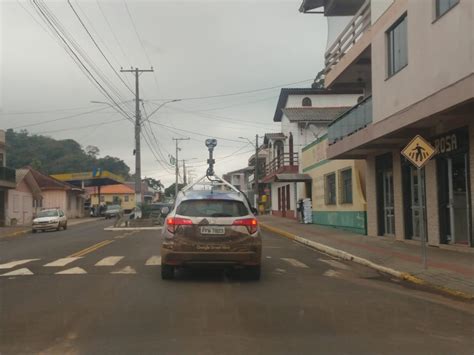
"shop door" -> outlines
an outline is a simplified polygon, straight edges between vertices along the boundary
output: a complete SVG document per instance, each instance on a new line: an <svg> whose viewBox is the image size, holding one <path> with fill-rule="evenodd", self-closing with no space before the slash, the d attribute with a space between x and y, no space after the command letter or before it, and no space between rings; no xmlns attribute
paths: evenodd
<svg viewBox="0 0 474 355"><path fill-rule="evenodd" d="M383 202L384 226L384 230L386 235L395 235L395 222L394 207L393 178L393 174L392 170L384 170L383 173Z"/></svg>
<svg viewBox="0 0 474 355"><path fill-rule="evenodd" d="M418 181L418 174L417 169L410 165L410 193L411 201L410 208L411 214L412 230L411 237L414 239L420 239L420 216L424 216L422 217L425 218L425 225L426 227L425 204L424 168L421 172L422 175L421 186ZM420 201L418 201L418 188L422 187L421 188L422 198L422 205L420 205Z"/></svg>
<svg viewBox="0 0 474 355"><path fill-rule="evenodd" d="M450 227L450 234L447 239L451 243L469 245L469 229L470 220L469 215L470 211L469 204L469 200L467 166L467 155L466 153L447 158L448 190L449 201L447 207L449 211Z"/></svg>
<svg viewBox="0 0 474 355"><path fill-rule="evenodd" d="M281 209L282 217L286 217L286 195L285 188L283 187L281 187L282 204Z"/></svg>

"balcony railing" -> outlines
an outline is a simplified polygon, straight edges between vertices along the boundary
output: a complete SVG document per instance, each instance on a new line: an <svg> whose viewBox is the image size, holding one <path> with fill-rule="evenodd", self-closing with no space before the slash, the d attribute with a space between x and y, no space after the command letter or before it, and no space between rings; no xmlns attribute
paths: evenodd
<svg viewBox="0 0 474 355"><path fill-rule="evenodd" d="M286 168L292 168L297 170L298 166L298 153L284 153L275 158L267 165L265 170L266 176L270 175L274 173L283 172L289 169Z"/></svg>
<svg viewBox="0 0 474 355"><path fill-rule="evenodd" d="M328 125L328 143L332 144L364 128L372 122L372 97L370 95L355 106L345 112Z"/></svg>
<svg viewBox="0 0 474 355"><path fill-rule="evenodd" d="M328 49L325 54L325 73L329 72L334 65L337 64L344 55L362 36L365 31L371 26L371 11L370 0L367 0L361 7L346 27L334 42Z"/></svg>
<svg viewBox="0 0 474 355"><path fill-rule="evenodd" d="M0 167L0 181L6 181L11 183L15 183L16 181L16 173L15 169L10 168L6 167Z"/></svg>

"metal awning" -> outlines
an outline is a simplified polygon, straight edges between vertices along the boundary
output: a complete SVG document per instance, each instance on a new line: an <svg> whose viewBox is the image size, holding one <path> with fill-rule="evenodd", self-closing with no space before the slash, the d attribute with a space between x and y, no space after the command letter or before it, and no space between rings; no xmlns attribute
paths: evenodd
<svg viewBox="0 0 474 355"><path fill-rule="evenodd" d="M276 174L267 182L308 182L312 181L312 180L311 176L307 174L291 173L286 173L284 174Z"/></svg>
<svg viewBox="0 0 474 355"><path fill-rule="evenodd" d="M120 184L124 183L124 179L120 176L104 170L96 169L88 172L73 173L59 174L51 175L51 177L61 181L66 182L77 187L81 187L102 186Z"/></svg>

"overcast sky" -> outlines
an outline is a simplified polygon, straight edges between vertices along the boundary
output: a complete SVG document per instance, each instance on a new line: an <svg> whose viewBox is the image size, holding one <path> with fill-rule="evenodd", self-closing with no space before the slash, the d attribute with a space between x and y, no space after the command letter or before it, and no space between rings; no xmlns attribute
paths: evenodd
<svg viewBox="0 0 474 355"><path fill-rule="evenodd" d="M72 4L114 68L155 68L155 73L143 73L140 77L140 88L146 114L150 113L166 100L184 98L189 99L167 104L150 118L159 124L146 125L145 135L159 160L175 152L173 137L191 137L190 141L181 141L180 158L189 159L196 175L203 175L207 152L204 143L205 136L218 137L216 172L220 174L246 166L252 147L238 137L255 139L255 135L279 131L279 124L272 121L280 89L263 90L245 94L202 99L204 97L267 88L307 80L291 87L309 87L313 78L323 66L323 55L326 43L326 19L319 15L304 15L298 12L301 0L274 1L267 0L243 1L146 1L126 0L130 16L123 1L93 1L71 0ZM132 124L112 109L90 101L110 101L91 83L52 33L29 1L1 0L1 75L0 128L25 128L34 133L42 133L57 139L73 138L83 146L94 145L100 147L100 154L120 157L134 170L134 130ZM123 106L133 118L134 103L132 93L118 78L98 51L66 1L37 1L45 3L51 12L111 85L105 88L118 101L128 101ZM164 169L156 159L147 144L142 140L142 175L157 177L167 185L174 181L173 168ZM119 73L128 86L134 89L134 79L131 73ZM86 113L104 108L101 112Z"/></svg>

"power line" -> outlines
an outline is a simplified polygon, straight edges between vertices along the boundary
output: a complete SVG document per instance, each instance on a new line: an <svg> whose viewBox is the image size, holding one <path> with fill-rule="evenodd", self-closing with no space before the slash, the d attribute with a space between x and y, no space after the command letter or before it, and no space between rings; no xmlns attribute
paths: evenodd
<svg viewBox="0 0 474 355"><path fill-rule="evenodd" d="M107 63L114 73L129 91L133 94L134 94L133 90L130 87L123 79L119 74L100 47L83 21L80 16L75 9L70 1L71 0L67 0L68 3L72 10L84 29L87 33L98 50L106 61Z"/></svg>
<svg viewBox="0 0 474 355"><path fill-rule="evenodd" d="M45 131L35 132L33 133L36 134L54 133L66 131L83 129L93 127L97 127L101 126L115 123L120 122L124 122L123 118L115 120L94 124L92 124L86 125L73 127L61 129Z"/></svg>
<svg viewBox="0 0 474 355"><path fill-rule="evenodd" d="M233 96L252 93L263 91L266 91L274 89L281 89L282 87L299 84L305 82L314 81L314 79L308 79L304 80L290 83L282 84L274 86L263 88L236 92L221 94L220 94L205 96L192 97L178 98L183 101L186 100L195 100L215 98L222 97ZM169 99L155 99L151 100L148 101L160 101L171 100Z"/></svg>
<svg viewBox="0 0 474 355"><path fill-rule="evenodd" d="M120 43L106 15L104 10L100 4L101 3L97 0L96 1L96 3L108 27L114 38L117 45L121 51L122 54L124 58L128 63L127 62L128 65L131 64L131 63L123 48Z"/></svg>
<svg viewBox="0 0 474 355"><path fill-rule="evenodd" d="M49 10L45 4L39 0L30 0L35 9L45 22L51 28L62 43L67 47L63 47L69 55L80 69L93 84L93 85L98 87L102 94L112 101L118 108L112 107L122 114L124 114L127 119L133 120L126 111L122 109L111 95L97 79L79 56L80 55L106 84L115 91L112 85L107 80L100 71L91 61L80 46L74 41L54 15Z"/></svg>
<svg viewBox="0 0 474 355"><path fill-rule="evenodd" d="M201 136L209 138L210 136L220 139L233 142L237 142L241 143L243 141L239 140L229 139L228 138L220 137L208 134L201 134L193 131L182 129L174 128L175 130L182 131L187 133ZM163 124L150 120L148 121L154 124L172 129L174 129L173 128Z"/></svg>
<svg viewBox="0 0 474 355"><path fill-rule="evenodd" d="M106 108L102 108L85 112L80 113L66 116L54 119L44 121L36 123L24 125L13 127L10 129L27 128L45 124L47 123L59 121L86 115L88 114L97 112L102 111L109 108L110 107L104 107Z"/></svg>
<svg viewBox="0 0 474 355"><path fill-rule="evenodd" d="M129 8L125 0L123 0L123 2L125 6L127 12L133 28L136 35L143 51L145 55L149 65L153 68L153 65L148 54L146 50L143 42L137 28ZM153 74L153 76L157 90L158 91L159 91L159 87L157 79L155 74Z"/></svg>

